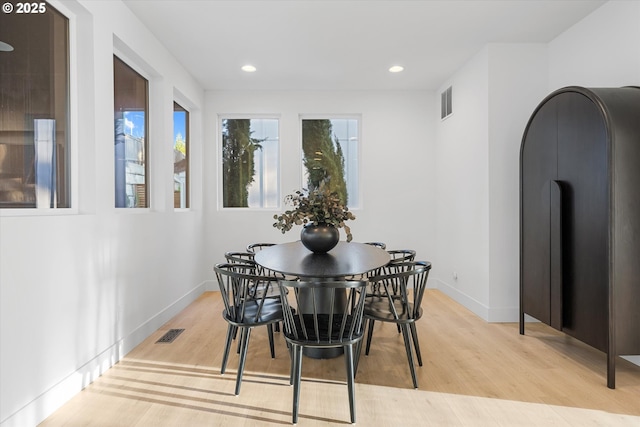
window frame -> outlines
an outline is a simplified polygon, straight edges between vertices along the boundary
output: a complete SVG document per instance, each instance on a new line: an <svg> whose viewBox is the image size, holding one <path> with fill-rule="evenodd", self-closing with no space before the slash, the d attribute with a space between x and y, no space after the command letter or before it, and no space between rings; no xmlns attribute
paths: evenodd
<svg viewBox="0 0 640 427"><path fill-rule="evenodd" d="M280 114L242 114L238 113L224 114L218 114L216 144L217 156L218 182L217 187L218 191L217 204L217 209L221 211L277 211L281 208L282 200L281 179L282 181L282 136L282 118ZM257 120L261 119L268 120L276 120L278 124L277 142L278 140L277 159L276 195L277 201L276 206L270 207L225 207L224 202L223 163L224 159L223 154L223 143L222 138L223 120L235 120L243 119L252 120Z"/></svg>
<svg viewBox="0 0 640 427"><path fill-rule="evenodd" d="M185 103L174 97L173 102L173 110L174 114L178 105L186 114L185 127L185 159L186 163L185 176L185 207L175 207L175 200L173 205L174 211L185 211L191 208L191 147L190 148L191 142L191 112L189 108L183 106ZM172 138L173 144L175 147L175 117L174 120L174 129L172 133ZM175 178L175 171L173 175ZM173 192L174 190L172 186Z"/></svg>
<svg viewBox="0 0 640 427"><path fill-rule="evenodd" d="M79 214L79 159L78 155L79 139L79 107L80 99L78 87L78 70L80 66L79 62L81 57L78 51L78 15L70 8L59 0L47 0L47 6L51 6L67 19L68 24L67 31L68 38L67 47L68 61L67 65L68 109L66 120L67 124L68 142L67 149L69 153L67 157L68 181L69 207L54 207L46 209L40 209L36 207L26 207L6 208L0 207L0 217L54 216L75 214Z"/></svg>
<svg viewBox="0 0 640 427"><path fill-rule="evenodd" d="M362 209L363 202L362 197L363 193L362 180L362 171L363 165L362 160L362 138L363 118L362 114L357 113L349 114L350 113L320 114L305 113L299 114L298 123L299 146L300 160L300 181L302 188L307 188L307 183L305 179L306 172L306 168L303 162L304 158L303 141L302 142L303 133L302 120L357 120L358 143L357 146L357 171L355 174L357 181L357 191L356 204L348 203L349 210L354 211Z"/></svg>
<svg viewBox="0 0 640 427"><path fill-rule="evenodd" d="M146 212L151 210L153 198L151 193L152 187L152 157L150 139L151 141L151 121L153 81L150 75L143 70L132 58L121 50L114 46L112 57L114 62L116 58L147 81L147 90L145 104L145 136L144 141L145 167L145 206L135 207L121 207L115 206L116 191L115 182L115 158L114 156L113 198L113 207L116 211L139 212ZM113 104L115 109L115 66L113 67L113 83L114 87L113 94ZM113 153L115 157L115 139L114 142L114 149ZM115 137L115 128L114 130L114 139ZM115 110L114 111L114 120L115 118Z"/></svg>

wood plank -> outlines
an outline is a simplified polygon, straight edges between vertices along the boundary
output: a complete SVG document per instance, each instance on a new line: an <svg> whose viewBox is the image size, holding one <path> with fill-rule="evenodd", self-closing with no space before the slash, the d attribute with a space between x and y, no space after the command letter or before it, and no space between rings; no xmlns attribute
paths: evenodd
<svg viewBox="0 0 640 427"><path fill-rule="evenodd" d="M620 359L618 366L616 390L607 389L605 380L606 355L541 323L527 324L526 336L519 335L517 323L486 323L439 291L430 289L425 296L425 316L417 323L424 365L417 368L420 390L413 389L401 337L394 325L377 323L369 357L362 356L356 378L357 423L361 425L461 425L468 426L555 425L564 426L607 425L640 426L640 367ZM276 359L270 359L266 328L255 329L252 333L242 390L239 396L233 396L238 356L232 352L226 375L219 375L226 325L221 316L222 303L218 292L207 292L128 354L121 361L43 422L40 426L172 426L181 425L252 426L291 423L292 389L288 383L289 359L284 339L276 332ZM321 426L349 423L349 410L343 358L319 360L304 357L299 426ZM184 332L171 344L155 344L158 339L171 328L185 328Z"/></svg>

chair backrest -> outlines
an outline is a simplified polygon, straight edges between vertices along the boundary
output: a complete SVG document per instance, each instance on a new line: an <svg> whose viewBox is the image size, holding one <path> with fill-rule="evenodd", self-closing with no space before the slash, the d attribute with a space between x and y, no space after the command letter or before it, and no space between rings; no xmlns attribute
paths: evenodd
<svg viewBox="0 0 640 427"><path fill-rule="evenodd" d="M384 267L381 274L369 278L370 286L367 296L371 298L376 298L380 307L380 300L385 301L385 305L396 320L418 320L422 315L421 305L426 288L428 275L431 268L431 263L424 261L413 261L401 263L391 263Z"/></svg>
<svg viewBox="0 0 640 427"><path fill-rule="evenodd" d="M271 323L282 319L282 308L279 300L272 299L272 290L278 287L278 279L274 277L254 274L255 266L251 264L231 263L220 263L214 267L225 309L223 313L225 320L235 325L257 325Z"/></svg>
<svg viewBox="0 0 640 427"><path fill-rule="evenodd" d="M279 280L284 316L284 333L286 340L303 346L320 347L340 347L347 344L352 344L363 338L363 326L364 291L367 281L305 281Z"/></svg>
<svg viewBox="0 0 640 427"><path fill-rule="evenodd" d="M248 251L244 252L240 251L231 251L225 253L225 257L228 263L233 263L252 264L255 270L253 274L260 275L267 275L274 276L280 278L284 278L284 275L272 271L267 269L256 263L254 259L256 253Z"/></svg>
<svg viewBox="0 0 640 427"><path fill-rule="evenodd" d="M390 255L390 259L389 264L398 263L409 262L414 261L416 254L416 250L404 249L398 249L394 250L387 250L386 252ZM379 275L386 271L382 267L369 272L365 275L368 277L371 277ZM366 244L377 245L374 241ZM379 247L386 250L386 244L385 247ZM385 243L380 243L383 245Z"/></svg>
<svg viewBox="0 0 640 427"><path fill-rule="evenodd" d="M416 252L415 250L407 249L398 249L396 250L389 250L387 251L391 257L391 263L395 263L410 262L415 260Z"/></svg>
<svg viewBox="0 0 640 427"><path fill-rule="evenodd" d="M386 249L386 244L382 242L365 242L365 244L366 244L377 247L384 250Z"/></svg>
<svg viewBox="0 0 640 427"><path fill-rule="evenodd" d="M248 245L247 244L246 250L251 253L255 253L267 247L273 246L276 244L274 243L253 243Z"/></svg>
<svg viewBox="0 0 640 427"><path fill-rule="evenodd" d="M224 255L228 263L252 264L255 264L254 258L255 254L251 252L235 251L228 251Z"/></svg>
<svg viewBox="0 0 640 427"><path fill-rule="evenodd" d="M256 263L254 259L255 254L253 252L235 251L230 251L225 253L225 256L227 263L231 263L248 264L252 265L254 270L252 273L258 275L264 275L267 273L264 268Z"/></svg>

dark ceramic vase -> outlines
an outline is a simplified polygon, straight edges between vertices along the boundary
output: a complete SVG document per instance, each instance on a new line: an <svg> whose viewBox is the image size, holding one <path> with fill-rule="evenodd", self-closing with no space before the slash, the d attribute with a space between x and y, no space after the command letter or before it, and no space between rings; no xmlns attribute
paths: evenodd
<svg viewBox="0 0 640 427"><path fill-rule="evenodd" d="M326 253L335 247L339 240L339 231L334 225L320 224L318 225L311 223L302 228L301 235L301 241L306 248L315 253Z"/></svg>

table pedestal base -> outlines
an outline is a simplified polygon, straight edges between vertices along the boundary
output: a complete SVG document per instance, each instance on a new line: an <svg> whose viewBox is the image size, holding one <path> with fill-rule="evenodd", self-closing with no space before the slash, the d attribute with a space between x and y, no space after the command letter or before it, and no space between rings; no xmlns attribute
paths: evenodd
<svg viewBox="0 0 640 427"><path fill-rule="evenodd" d="M303 355L315 359L328 359L338 357L344 353L343 348L310 348L308 347L303 349Z"/></svg>
<svg viewBox="0 0 640 427"><path fill-rule="evenodd" d="M330 292L317 292L314 299L311 293L302 288L299 297L299 310L303 313L313 313L315 304L319 313L328 313L332 311L331 308ZM303 355L316 359L326 359L338 357L344 353L343 347L335 348L316 348L308 347L303 350ZM346 291L335 293L334 308L333 312L342 312L347 302Z"/></svg>

